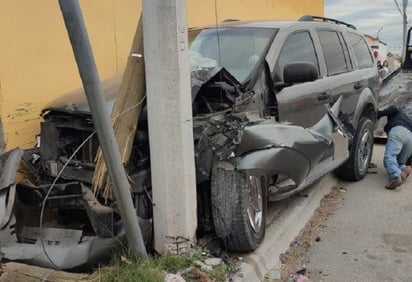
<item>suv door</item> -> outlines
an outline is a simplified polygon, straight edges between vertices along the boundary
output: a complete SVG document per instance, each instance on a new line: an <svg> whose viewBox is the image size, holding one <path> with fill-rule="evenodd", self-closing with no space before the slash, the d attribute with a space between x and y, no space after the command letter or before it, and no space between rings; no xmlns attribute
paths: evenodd
<svg viewBox="0 0 412 282"><path fill-rule="evenodd" d="M328 91L327 87L321 88L317 81L295 84L281 89L276 95L279 112L279 121L299 125L303 127L308 127L312 126L321 119L326 112L326 107L323 105L329 103ZM285 40L275 64L274 73L274 79L275 85L283 82L283 71L286 64L294 62L309 62L315 65L320 73L319 66L318 54L316 50L309 30L300 30L292 33Z"/></svg>
<svg viewBox="0 0 412 282"><path fill-rule="evenodd" d="M360 79L357 84L359 95L366 89L368 89L374 93L379 93L379 79L377 74L377 70L372 54L368 45L365 39L360 35L356 33L352 32L347 32L346 35L347 41L351 47L353 56L356 60L357 72L360 77ZM355 122L358 117L354 116Z"/></svg>
<svg viewBox="0 0 412 282"><path fill-rule="evenodd" d="M369 48L362 36L349 29L347 29L343 34L350 47L350 54L352 54L354 70L349 73L354 74L348 77L353 80L352 87L353 94L344 93L344 104L342 109L347 115L353 127L353 138L349 147L350 151L349 157L345 163L337 169L336 174L342 178L348 180L357 181L361 179L366 175L372 154L373 148L373 133L374 123L376 119L376 98L378 77L377 70L373 62L373 58Z"/></svg>
<svg viewBox="0 0 412 282"><path fill-rule="evenodd" d="M331 103L337 100L342 94L343 96L342 112L347 115L349 122L353 120L354 113L362 88L360 73L355 69L353 60L351 58L349 52L348 45L340 32L336 30L318 29L317 32L326 65L326 76L324 79L329 86L331 99Z"/></svg>

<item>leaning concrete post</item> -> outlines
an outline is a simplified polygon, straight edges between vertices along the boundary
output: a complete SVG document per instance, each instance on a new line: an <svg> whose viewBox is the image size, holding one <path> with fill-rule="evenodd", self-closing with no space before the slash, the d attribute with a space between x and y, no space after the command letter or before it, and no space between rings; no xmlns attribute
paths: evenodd
<svg viewBox="0 0 412 282"><path fill-rule="evenodd" d="M105 162L113 185L113 189L116 199L128 241L129 249L131 253L139 257L146 256L146 251L143 240L135 209L134 209L126 174L122 164L120 152L115 137L111 121L106 106L101 85L89 40L78 0L59 0L60 7L62 12L82 81L90 108Z"/></svg>

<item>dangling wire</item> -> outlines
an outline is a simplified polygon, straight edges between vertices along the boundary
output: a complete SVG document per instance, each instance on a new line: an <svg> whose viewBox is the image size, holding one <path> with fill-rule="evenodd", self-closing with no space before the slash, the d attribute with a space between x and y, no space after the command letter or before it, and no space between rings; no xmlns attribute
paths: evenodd
<svg viewBox="0 0 412 282"><path fill-rule="evenodd" d="M43 252L49 261L55 268L59 270L59 268L52 260L49 256L45 248L42 229L43 229L43 219L45 206L47 199L49 196L57 181L69 163L77 153L94 135L97 131L93 131L80 145L73 153L65 163L54 180L49 189L43 201L40 215L39 232L40 240Z"/></svg>
<svg viewBox="0 0 412 282"><path fill-rule="evenodd" d="M220 36L218 19L217 0L215 0L215 17L216 33L217 39L218 57L218 66L221 68L223 68L222 64L221 53L221 47ZM219 92L220 102L223 103L222 90L222 88L219 88ZM222 72L220 72L219 77L220 81L222 81Z"/></svg>
<svg viewBox="0 0 412 282"><path fill-rule="evenodd" d="M45 196L44 201L43 199L40 215L39 231L40 241L43 252L48 260L53 266L55 269L60 270L60 269L53 261L48 254L46 250L43 238L43 221L44 213L46 202L52 190L53 189L64 170L78 152L91 138L95 135L96 131L93 131L76 149L64 164L63 166L52 183L48 191ZM112 118L112 121L118 117L139 106L143 103L146 97L145 95L138 103L128 108L122 112Z"/></svg>
<svg viewBox="0 0 412 282"><path fill-rule="evenodd" d="M215 0L215 15L216 33L217 37L218 59L218 63L220 67L221 65L221 57L220 40L219 30L218 21L218 17L217 4L217 0Z"/></svg>

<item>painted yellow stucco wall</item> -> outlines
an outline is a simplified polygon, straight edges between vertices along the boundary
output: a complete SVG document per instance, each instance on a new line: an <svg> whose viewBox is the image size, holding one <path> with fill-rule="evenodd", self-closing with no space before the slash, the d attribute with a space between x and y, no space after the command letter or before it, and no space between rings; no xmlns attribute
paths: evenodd
<svg viewBox="0 0 412 282"><path fill-rule="evenodd" d="M80 87L81 84L71 47L58 4L57 0L21 0L17 1L2 1L0 13L0 119L4 136L0 136L0 149L10 149L15 147L28 148L36 143L35 135L39 133L40 111L48 102L69 91ZM141 8L141 0L80 0L101 80L123 72ZM187 0L188 26L197 26L216 23L228 18L245 20L252 19L296 19L304 14L323 15L323 0Z"/></svg>
<svg viewBox="0 0 412 282"><path fill-rule="evenodd" d="M228 19L250 20L263 19L295 20L303 15L308 14L323 16L324 12L324 0L215 0L187 0L188 14L188 26L200 26L206 24L213 24Z"/></svg>

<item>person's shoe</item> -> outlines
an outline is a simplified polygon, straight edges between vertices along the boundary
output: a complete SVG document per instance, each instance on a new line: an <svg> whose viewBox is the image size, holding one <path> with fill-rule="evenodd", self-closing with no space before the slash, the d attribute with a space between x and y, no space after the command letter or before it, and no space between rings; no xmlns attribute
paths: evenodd
<svg viewBox="0 0 412 282"><path fill-rule="evenodd" d="M401 180L404 181L405 181L408 176L409 176L412 171L412 170L411 166L406 166L402 169L401 176Z"/></svg>
<svg viewBox="0 0 412 282"><path fill-rule="evenodd" d="M399 186L403 183L401 177L396 178L398 179L390 180L390 181L386 186L385 185L386 189L390 190L394 190L395 188Z"/></svg>

